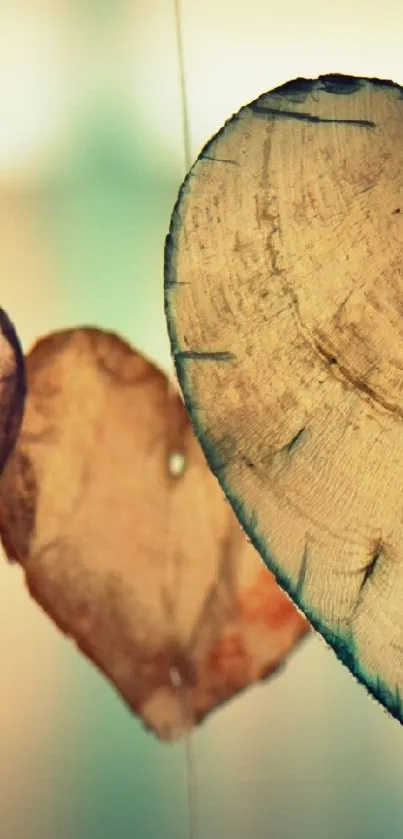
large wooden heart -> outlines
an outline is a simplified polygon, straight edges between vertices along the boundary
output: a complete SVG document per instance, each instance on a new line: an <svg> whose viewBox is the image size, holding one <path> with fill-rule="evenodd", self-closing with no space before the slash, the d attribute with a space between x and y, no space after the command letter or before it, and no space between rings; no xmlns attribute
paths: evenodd
<svg viewBox="0 0 403 839"><path fill-rule="evenodd" d="M209 463L251 540L279 581L351 671L398 720L403 719L403 90L392 82L332 75L313 80L298 79L262 96L239 111L205 147L181 187L166 245L165 287L167 319L174 358L187 409Z"/></svg>
<svg viewBox="0 0 403 839"><path fill-rule="evenodd" d="M165 374L112 333L84 328L56 333L38 342L26 359L28 391L26 411L19 441L0 481L0 528L7 555L22 565L31 594L55 622L110 679L134 712L162 739L173 739L200 721L210 710L249 684L274 672L309 627L281 590L242 531L217 482L207 466L178 393L172 389Z"/></svg>

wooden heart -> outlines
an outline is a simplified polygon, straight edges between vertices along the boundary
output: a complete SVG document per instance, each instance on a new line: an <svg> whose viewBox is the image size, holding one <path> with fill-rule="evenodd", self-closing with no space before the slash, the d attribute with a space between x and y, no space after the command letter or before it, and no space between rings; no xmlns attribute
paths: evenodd
<svg viewBox="0 0 403 839"><path fill-rule="evenodd" d="M179 396L163 373L114 334L88 328L58 332L39 341L26 359L28 390L26 411L19 441L0 482L0 528L7 555L22 565L31 594L55 622L108 677L134 712L162 739L173 739L200 721L210 710L249 684L274 672L309 627L280 589L245 536L208 467Z"/></svg>
<svg viewBox="0 0 403 839"><path fill-rule="evenodd" d="M298 79L262 96L239 111L204 148L181 188L166 244L165 265L166 314L177 372L191 419L209 463L247 534L279 581L350 670L397 719L403 722L403 499L403 237L403 90L392 82L332 75L312 80Z"/></svg>
<svg viewBox="0 0 403 839"><path fill-rule="evenodd" d="M0 475L3 470L9 456L15 444L20 429L24 409L26 389L25 377L24 358L18 336L14 327L6 312L0 308Z"/></svg>

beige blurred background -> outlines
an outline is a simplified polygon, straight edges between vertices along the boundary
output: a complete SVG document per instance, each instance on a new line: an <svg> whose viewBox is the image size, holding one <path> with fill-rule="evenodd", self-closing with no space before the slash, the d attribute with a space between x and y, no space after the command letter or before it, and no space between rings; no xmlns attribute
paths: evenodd
<svg viewBox="0 0 403 839"><path fill-rule="evenodd" d="M170 362L162 302L163 246L175 197L184 173L174 0L74 0L2 0L0 7L0 302L17 325L25 348L46 331L82 322L114 328L168 369ZM19 569L0 562L0 648L1 664L0 721L0 839L110 839L114 832L122 839L183 839L188 836L184 747L159 745L128 712L110 687L28 598ZM215 714L193 737L199 839L340 839L375 839L402 835L403 734L365 694L319 640L312 638L296 653L284 674L267 685L256 687ZM181 0L181 10L192 154L245 102L292 77L339 72L391 78L403 84L401 48L402 9L399 3L386 0L381 5L343 0L333 5L307 0L229 2L225 0Z"/></svg>

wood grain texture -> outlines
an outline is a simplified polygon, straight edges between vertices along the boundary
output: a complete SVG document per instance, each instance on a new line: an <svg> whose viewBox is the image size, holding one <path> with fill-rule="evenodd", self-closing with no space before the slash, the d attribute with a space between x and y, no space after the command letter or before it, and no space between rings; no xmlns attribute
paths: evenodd
<svg viewBox="0 0 403 839"><path fill-rule="evenodd" d="M350 670L398 720L403 721L403 349L403 90L393 82L333 75L314 80L296 79L243 107L204 148L182 186L173 214L165 254L165 306L173 354L188 411L210 466L249 537L279 581Z"/></svg>
<svg viewBox="0 0 403 839"><path fill-rule="evenodd" d="M253 682L274 672L308 629L308 624L281 591L242 531L217 482L207 466L180 397L161 371L116 335L92 328L80 328L52 334L38 342L26 358L28 390L26 411L18 444L0 480L0 533L9 558L22 564L30 593L54 621L107 676L133 711L162 739L174 739L202 720L208 712Z"/></svg>

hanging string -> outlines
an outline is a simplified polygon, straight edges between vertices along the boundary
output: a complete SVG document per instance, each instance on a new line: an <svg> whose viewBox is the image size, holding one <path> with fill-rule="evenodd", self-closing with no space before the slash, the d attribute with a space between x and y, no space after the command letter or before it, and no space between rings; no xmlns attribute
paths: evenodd
<svg viewBox="0 0 403 839"><path fill-rule="evenodd" d="M176 692L181 708L182 725L185 753L186 796L187 804L188 839L197 839L196 786L194 771L195 767L193 753L191 736L189 729L191 718L186 686L183 682L181 674L176 667L171 667L170 676L172 687ZM191 153L190 134L183 41L180 0L174 0L174 12L178 61L178 67L180 102L182 121L182 130L184 154L185 175L191 166ZM176 406L173 411L169 409L169 416L174 418L171 428L171 436L172 445L170 446L168 468L172 479L181 480L182 475L186 469L186 453L181 450L180 429L182 424L179 419L178 390L177 384L172 381L168 385L168 408L172 408L172 403ZM168 513L168 538L170 533L172 504L171 509ZM175 633L175 614L171 614L172 628Z"/></svg>
<svg viewBox="0 0 403 839"><path fill-rule="evenodd" d="M191 165L191 151L190 132L187 91L186 84L186 78L184 56L183 38L180 5L180 0L174 0L175 8L176 41L177 43L178 63L181 111L182 119L182 127L184 147L184 162L186 174Z"/></svg>
<svg viewBox="0 0 403 839"><path fill-rule="evenodd" d="M180 0L174 0L174 14L178 63L178 74L180 105L183 145L184 169L184 175L186 175L192 163L191 148L190 127L186 77L184 54L183 36ZM175 397L179 390L175 383L170 383L169 396ZM175 371L173 371L175 379Z"/></svg>
<svg viewBox="0 0 403 839"><path fill-rule="evenodd" d="M189 708L187 700L186 690L182 682L181 676L176 667L172 667L170 671L171 684L177 692L181 706L183 725L183 737L185 752L185 764L186 786L188 817L188 839L197 839L197 826L196 797L195 792L196 788L195 765L193 752L191 735L186 725L190 719Z"/></svg>

